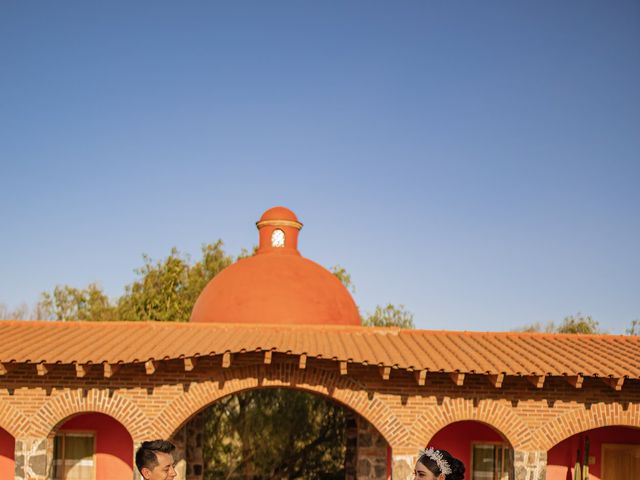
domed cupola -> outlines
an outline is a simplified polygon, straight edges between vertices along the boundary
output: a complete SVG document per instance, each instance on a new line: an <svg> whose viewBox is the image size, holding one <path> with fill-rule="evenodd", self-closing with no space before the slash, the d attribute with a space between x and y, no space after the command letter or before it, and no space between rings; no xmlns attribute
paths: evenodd
<svg viewBox="0 0 640 480"><path fill-rule="evenodd" d="M247 324L276 324L361 325L361 320L357 308L349 292L333 274L318 264L301 256L298 250L298 237L302 224L291 210L283 207L275 207L266 211L257 223L259 234L259 247L255 255L238 261L215 276L206 286L197 300L191 315L191 322L209 322Z"/></svg>

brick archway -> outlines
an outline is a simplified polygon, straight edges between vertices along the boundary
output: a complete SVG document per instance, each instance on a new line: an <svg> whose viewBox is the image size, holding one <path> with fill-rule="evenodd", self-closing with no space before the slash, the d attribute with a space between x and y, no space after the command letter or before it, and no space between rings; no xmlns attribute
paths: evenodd
<svg viewBox="0 0 640 480"><path fill-rule="evenodd" d="M32 434L42 438L49 436L59 425L70 417L80 413L97 412L105 414L120 422L128 431L134 441L156 435L148 418L144 413L135 403L123 396L116 394L110 395L108 390L91 389L86 395L80 390L68 391L49 400L42 405L33 417Z"/></svg>
<svg viewBox="0 0 640 480"><path fill-rule="evenodd" d="M22 436L30 430L30 423L28 418L19 410L5 402L0 401L0 427L14 437L14 439Z"/></svg>
<svg viewBox="0 0 640 480"><path fill-rule="evenodd" d="M575 434L596 428L611 426L623 426L640 428L640 404L629 404L625 410L619 403L604 404L606 403L593 404L589 409L576 409L557 417L543 425L534 432L534 441L539 450L547 451L557 444Z"/></svg>
<svg viewBox="0 0 640 480"><path fill-rule="evenodd" d="M195 414L220 398L247 390L259 388L291 388L306 391L334 400L352 410L373 425L390 445L409 436L409 431L399 420L391 410L377 395L373 395L361 384L352 378L309 367L303 370L293 366L283 365L278 367L251 366L243 367L222 373L219 377L193 384L180 397L175 399L154 419L152 427L162 438L170 438Z"/></svg>
<svg viewBox="0 0 640 480"><path fill-rule="evenodd" d="M414 423L413 434L412 438L416 438L421 448L427 445L433 436L440 430L453 423L463 421L476 421L487 425L502 435L514 449L526 448L531 442L530 430L518 416L510 409L492 400L483 400L474 405L473 399L456 398L458 399L445 399L441 406L435 405L428 408Z"/></svg>

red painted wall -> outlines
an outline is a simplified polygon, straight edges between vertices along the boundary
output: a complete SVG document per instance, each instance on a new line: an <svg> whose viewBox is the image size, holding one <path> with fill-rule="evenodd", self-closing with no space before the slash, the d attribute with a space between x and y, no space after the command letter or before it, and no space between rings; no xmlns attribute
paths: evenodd
<svg viewBox="0 0 640 480"><path fill-rule="evenodd" d="M471 448L472 442L502 442L504 440L500 434L490 427L479 422L471 421L463 421L451 424L439 431L431 440L428 445L438 449L444 449L464 463L466 471L465 474L465 479L471 479Z"/></svg>
<svg viewBox="0 0 640 480"><path fill-rule="evenodd" d="M603 443L636 444L640 444L640 429L613 426L595 429L572 436L553 447L548 453L547 480L573 480L573 466L575 465L577 449L581 449L581 456L584 456L584 438L588 435L590 442L590 456L595 457L595 463L589 466L590 479L599 480L601 472L601 448Z"/></svg>
<svg viewBox="0 0 640 480"><path fill-rule="evenodd" d="M59 430L72 431L93 431L96 435L96 480L133 479L133 441L127 430L117 421L111 417L100 413L88 413L73 417L62 425Z"/></svg>
<svg viewBox="0 0 640 480"><path fill-rule="evenodd" d="M15 465L14 463L15 441L13 437L6 431L0 428L0 479L10 479L14 478Z"/></svg>

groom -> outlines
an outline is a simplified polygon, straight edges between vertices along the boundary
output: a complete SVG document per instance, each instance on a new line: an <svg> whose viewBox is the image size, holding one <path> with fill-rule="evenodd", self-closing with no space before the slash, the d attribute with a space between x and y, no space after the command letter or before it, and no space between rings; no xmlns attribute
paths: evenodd
<svg viewBox="0 0 640 480"><path fill-rule="evenodd" d="M135 457L136 465L144 480L174 480L178 476L175 468L176 464L173 454L176 447L170 442L162 440L144 441L137 451Z"/></svg>

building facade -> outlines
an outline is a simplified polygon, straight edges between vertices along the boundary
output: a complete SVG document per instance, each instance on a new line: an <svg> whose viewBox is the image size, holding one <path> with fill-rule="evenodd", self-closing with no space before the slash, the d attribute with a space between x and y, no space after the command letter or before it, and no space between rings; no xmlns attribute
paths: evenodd
<svg viewBox="0 0 640 480"><path fill-rule="evenodd" d="M587 437L590 445L589 455L579 461L589 466L590 479L619 480L640 477L640 337L489 332L454 332L361 327L351 296L330 273L298 254L296 237L302 225L289 210L278 208L267 211L258 224L261 239L257 256L236 263L214 278L203 292L188 323L130 322L0 322L0 479L37 480L71 478L103 480L136 478L132 454L141 441L157 438L172 439L179 448L181 474L188 480L203 479L201 411L227 395L260 388L300 389L339 402L348 412L347 478L357 479L409 479L419 449L431 445L448 450L467 465L467 479L565 480L572 477L579 450L583 458Z"/></svg>

